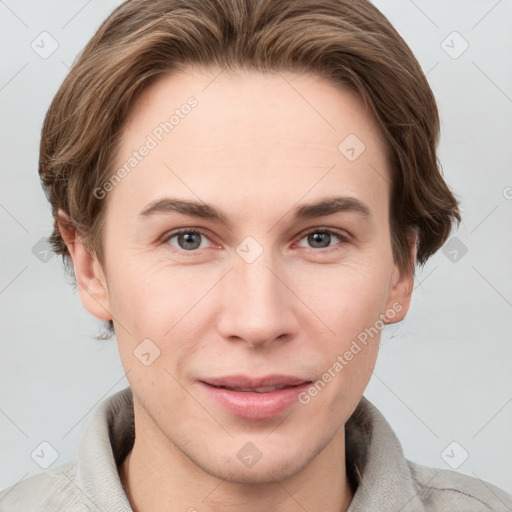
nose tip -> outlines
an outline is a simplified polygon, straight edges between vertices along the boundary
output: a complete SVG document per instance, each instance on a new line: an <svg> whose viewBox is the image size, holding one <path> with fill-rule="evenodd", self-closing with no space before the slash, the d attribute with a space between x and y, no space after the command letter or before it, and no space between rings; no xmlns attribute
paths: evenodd
<svg viewBox="0 0 512 512"><path fill-rule="evenodd" d="M281 334L276 337L272 338L273 337L260 337L259 339L254 336L245 338L245 344L252 349L259 349L268 345L275 341L285 341L287 334Z"/></svg>
<svg viewBox="0 0 512 512"><path fill-rule="evenodd" d="M222 294L218 325L221 333L225 339L243 341L251 348L262 348L276 341L283 341L288 338L296 327L289 291L275 275L275 271L268 264L263 255L255 261L250 264L242 260L237 262L233 271L222 287Z"/></svg>

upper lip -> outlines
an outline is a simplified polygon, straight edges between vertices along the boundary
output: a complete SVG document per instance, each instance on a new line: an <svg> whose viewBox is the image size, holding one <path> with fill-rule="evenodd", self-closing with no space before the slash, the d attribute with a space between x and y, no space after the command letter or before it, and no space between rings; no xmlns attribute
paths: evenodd
<svg viewBox="0 0 512 512"><path fill-rule="evenodd" d="M293 376L274 374L260 377L253 377L242 375L236 375L220 377L216 377L200 379L200 381L216 387L237 388L244 388L253 389L267 387L281 387L298 385L310 382L310 381Z"/></svg>

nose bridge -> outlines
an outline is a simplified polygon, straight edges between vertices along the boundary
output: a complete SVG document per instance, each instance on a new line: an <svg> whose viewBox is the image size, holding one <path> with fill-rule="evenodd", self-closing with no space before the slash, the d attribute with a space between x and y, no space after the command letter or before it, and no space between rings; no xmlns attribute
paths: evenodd
<svg viewBox="0 0 512 512"><path fill-rule="evenodd" d="M230 273L230 277L224 285L223 290L221 317L219 324L223 335L228 338L239 338L254 346L266 344L279 337L290 333L293 327L293 315L290 302L289 292L278 277L280 272L277 264L270 250L263 250L262 246L257 247L254 240L248 240L239 244L234 260L234 268Z"/></svg>

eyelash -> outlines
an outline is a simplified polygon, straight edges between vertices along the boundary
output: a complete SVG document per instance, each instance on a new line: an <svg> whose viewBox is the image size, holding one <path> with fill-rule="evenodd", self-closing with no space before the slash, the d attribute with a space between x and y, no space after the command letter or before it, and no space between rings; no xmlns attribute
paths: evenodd
<svg viewBox="0 0 512 512"><path fill-rule="evenodd" d="M340 231L328 228L313 228L303 233L298 241L300 241L312 233L317 233L333 235L340 239L340 244L344 244L349 243L349 237L341 232ZM182 234L199 234L211 241L207 233L199 228L184 228L172 232L166 235L161 239L161 243L166 244L173 238ZM198 249L187 251L174 247L173 248L175 251L186 256L193 256L197 254ZM335 246L317 249L309 247L308 249L315 251L316 252L324 253L339 249Z"/></svg>

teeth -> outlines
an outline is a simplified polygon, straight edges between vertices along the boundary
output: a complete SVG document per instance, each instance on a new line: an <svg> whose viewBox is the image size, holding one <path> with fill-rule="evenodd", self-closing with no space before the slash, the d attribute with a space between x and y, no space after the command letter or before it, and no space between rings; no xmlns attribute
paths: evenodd
<svg viewBox="0 0 512 512"><path fill-rule="evenodd" d="M263 393L270 392L282 389L287 386L284 385L282 386L271 386L267 387L249 388L227 388L235 391L248 392L252 392Z"/></svg>
<svg viewBox="0 0 512 512"><path fill-rule="evenodd" d="M260 393L269 392L274 391L278 389L283 389L281 388L285 386L279 387L274 386L272 387L263 387L255 388L254 391Z"/></svg>

